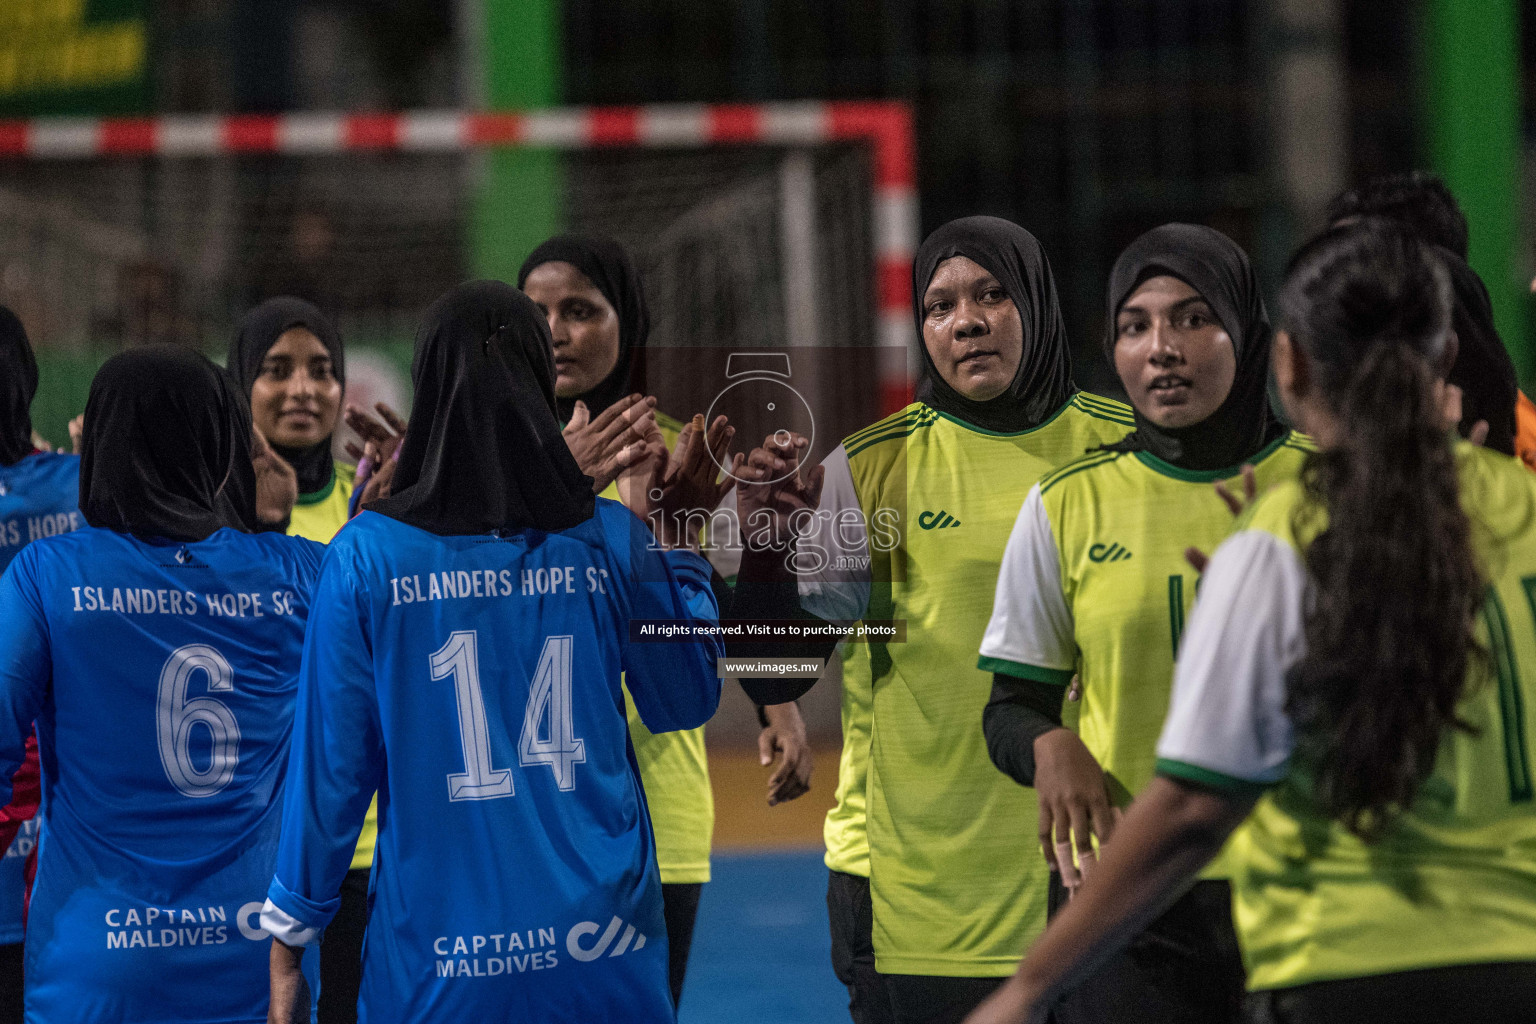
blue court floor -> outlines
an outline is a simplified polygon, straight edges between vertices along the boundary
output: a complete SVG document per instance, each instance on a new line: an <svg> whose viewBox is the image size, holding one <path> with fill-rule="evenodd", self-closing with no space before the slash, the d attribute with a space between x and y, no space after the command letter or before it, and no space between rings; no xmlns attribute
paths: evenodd
<svg viewBox="0 0 1536 1024"><path fill-rule="evenodd" d="M820 849L802 851L714 855L711 881L703 891L679 1020L680 1024L836 1024L847 1021L847 993L831 973L825 899L827 876Z"/></svg>

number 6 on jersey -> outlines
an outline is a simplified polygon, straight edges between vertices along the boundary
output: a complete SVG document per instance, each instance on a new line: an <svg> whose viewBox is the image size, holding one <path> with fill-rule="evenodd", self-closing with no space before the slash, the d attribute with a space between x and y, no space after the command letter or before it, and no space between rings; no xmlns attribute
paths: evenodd
<svg viewBox="0 0 1536 1024"><path fill-rule="evenodd" d="M543 645L527 700L518 748L520 766L550 765L559 789L568 792L575 787L574 765L585 762L584 741L574 736L571 671L573 651L572 636L551 636ZM447 775L450 801L497 798L515 795L510 769L493 768L490 746L490 733L479 672L477 632L456 630L445 645L430 657L433 680L453 676L465 770ZM548 730L540 730L547 719Z"/></svg>

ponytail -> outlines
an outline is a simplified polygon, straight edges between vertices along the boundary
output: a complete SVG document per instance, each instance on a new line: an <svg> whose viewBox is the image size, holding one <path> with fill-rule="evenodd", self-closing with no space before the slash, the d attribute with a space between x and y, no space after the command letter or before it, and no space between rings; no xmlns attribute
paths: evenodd
<svg viewBox="0 0 1536 1024"><path fill-rule="evenodd" d="M1434 361L1443 356L1449 324L1449 285L1445 270L1428 250L1401 232L1370 223L1328 233L1304 249L1293 264L1281 299L1294 340L1317 366L1318 386L1340 420L1339 444L1310 458L1301 478L1312 508L1326 509L1326 527L1305 549L1313 596L1305 615L1306 655L1289 680L1287 711L1298 731L1298 767L1311 775L1315 798L1324 811L1367 842L1379 838L1395 814L1410 807L1433 767L1446 728L1467 728L1456 713L1471 659L1481 656L1472 629L1485 585L1472 548L1472 526L1460 503L1456 458L1442 412Z"/></svg>

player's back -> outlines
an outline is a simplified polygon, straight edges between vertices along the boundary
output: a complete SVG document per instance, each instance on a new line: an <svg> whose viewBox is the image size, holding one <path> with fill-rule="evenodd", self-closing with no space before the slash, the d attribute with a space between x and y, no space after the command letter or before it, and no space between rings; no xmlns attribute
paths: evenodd
<svg viewBox="0 0 1536 1024"><path fill-rule="evenodd" d="M1254 989L1279 987L1326 979L1457 964L1529 960L1536 956L1536 813L1532 783L1531 738L1536 735L1536 479L1516 460L1463 443L1457 445L1462 503L1473 523L1473 544L1489 583L1477 636L1486 656L1474 656L1456 716L1469 728L1445 731L1434 767L1410 810L1399 815L1377 843L1366 844L1316 811L1309 775L1297 770L1258 804L1238 843L1245 867L1234 875L1234 909ZM1307 533L1322 527L1321 517L1296 517L1305 500L1300 482L1290 481L1259 500L1247 525L1302 546ZM1318 922L1299 931L1294 921Z"/></svg>
<svg viewBox="0 0 1536 1024"><path fill-rule="evenodd" d="M485 535L440 536L366 512L338 535L327 557L305 659L295 784L318 801L288 804L287 829L312 841L285 843L268 907L301 924L340 874L349 836L327 834L329 821L357 822L377 782L380 830L360 1004L362 1020L586 1020L590 1019L670 1020L665 931L651 830L626 725L620 673L625 671L637 707L653 731L698 727L712 713L719 693L713 658L694 645L632 643L629 619L690 617L660 553L646 550L646 528L620 504L600 499L590 520L558 532L518 529ZM686 555L709 607L707 563Z"/></svg>
<svg viewBox="0 0 1536 1024"><path fill-rule="evenodd" d="M0 723L4 748L18 750L35 713L42 756L43 837L29 923L27 965L29 1020L228 1021L265 1019L267 941L256 920L274 862L301 644L321 546L291 538L220 531L199 543L145 542L110 530L88 529L29 546L13 563L0 590L0 612L8 654L2 678L11 705Z"/></svg>
<svg viewBox="0 0 1536 1024"><path fill-rule="evenodd" d="M73 531L86 525L78 508L79 456L41 452L25 457L10 466L0 466L0 572L29 542ZM33 817L22 824L17 835L0 860L0 944L21 943L24 937L25 865L37 839L37 821Z"/></svg>
<svg viewBox="0 0 1536 1024"><path fill-rule="evenodd" d="M0 466L0 571L27 544L35 540L74 531L84 526L85 522L78 508L79 456L39 452L8 466Z"/></svg>

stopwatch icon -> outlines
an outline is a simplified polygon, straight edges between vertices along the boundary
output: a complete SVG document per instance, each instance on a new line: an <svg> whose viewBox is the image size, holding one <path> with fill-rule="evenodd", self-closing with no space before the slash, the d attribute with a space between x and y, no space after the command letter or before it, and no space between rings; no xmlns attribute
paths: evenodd
<svg viewBox="0 0 1536 1024"><path fill-rule="evenodd" d="M739 432L750 431L748 437L772 437L787 444L791 434L800 434L808 439L807 455L814 447L814 417L809 405L798 391L790 385L791 367L789 354L781 352L732 353L728 356L725 376L729 383L718 393L707 412L705 422L712 423L717 415L726 415ZM788 478L789 470L770 480L749 482L768 483ZM729 475L730 466L721 465L721 469Z"/></svg>

